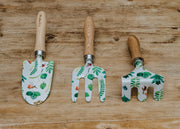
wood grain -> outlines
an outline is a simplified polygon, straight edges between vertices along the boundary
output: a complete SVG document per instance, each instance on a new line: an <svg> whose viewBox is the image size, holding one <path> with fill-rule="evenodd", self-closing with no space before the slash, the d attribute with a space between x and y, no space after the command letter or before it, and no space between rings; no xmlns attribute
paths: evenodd
<svg viewBox="0 0 180 129"><path fill-rule="evenodd" d="M140 49L140 44L138 38L134 35L132 35L128 37L128 44L129 52L131 56L133 64L134 62L135 64L135 60L138 58L139 60L139 58L143 60L143 59Z"/></svg>
<svg viewBox="0 0 180 129"><path fill-rule="evenodd" d="M36 22L36 40L35 47L35 51L40 50L45 52L45 43L46 29L46 25L47 27L46 23L47 25L46 20L47 22L46 17L46 13L44 11L40 11L39 13L38 11Z"/></svg>
<svg viewBox="0 0 180 129"><path fill-rule="evenodd" d="M84 46L84 56L89 55L93 55L94 57L94 25L93 18L90 16L88 16L85 21L84 30L84 41L85 39L84 43L85 41Z"/></svg>
<svg viewBox="0 0 180 129"><path fill-rule="evenodd" d="M120 0L98 0L100 1L85 0L66 1L60 0L1 0L0 3L0 128L68 128L103 128L107 129L122 128L133 128L142 129L147 128L178 129L180 125L180 61L179 57L180 53L180 1L178 0ZM34 55L36 24L35 24L37 12L41 10L45 11L47 15L46 54L46 61L55 60L55 67L51 93L48 99L42 105L36 106L29 106L23 99L21 93L22 62L27 59L32 61L35 59ZM121 101L121 76L128 74L133 70L131 59L128 49L127 40L129 35L136 35L141 42L141 51L145 61L145 67L151 71L163 75L165 79L164 95L162 100L158 102L153 99L153 89L148 89L148 100L142 103L137 100L137 90L133 89L131 102L125 103ZM99 102L98 93L97 80L93 80L93 94L91 103L86 103L84 95L84 79L80 83L80 89L77 103L71 103L71 78L73 69L80 66L84 65L83 50L84 52L84 35L83 31L84 25L84 19L89 15L93 17L95 26L95 40L94 44L95 48L95 65L99 66L105 69L107 74L107 84L106 99L104 103Z"/></svg>

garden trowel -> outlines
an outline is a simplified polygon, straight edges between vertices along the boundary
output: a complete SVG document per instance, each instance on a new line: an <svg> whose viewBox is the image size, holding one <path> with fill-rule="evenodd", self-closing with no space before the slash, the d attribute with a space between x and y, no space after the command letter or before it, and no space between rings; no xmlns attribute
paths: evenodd
<svg viewBox="0 0 180 129"><path fill-rule="evenodd" d="M147 98L147 91L148 87L152 86L154 89L154 99L158 101L162 98L163 94L164 78L161 76L157 74L153 73L149 71L143 66L144 60L141 54L140 49L140 45L138 39L134 36L130 36L128 39L128 45L131 55L133 63L135 67L135 69L129 74L122 77L122 100L125 102L129 101L131 98L131 88L136 87L138 90L138 100L141 101L145 101Z"/></svg>
<svg viewBox="0 0 180 129"><path fill-rule="evenodd" d="M40 11L37 16L36 27L36 37L35 52L36 60L33 62L25 60L23 63L22 82L22 95L26 102L32 105L36 105L40 104L46 100L50 92L52 79L53 73L54 63L53 61L45 62L43 60L45 56L45 43L46 23L46 16L45 12L41 11Z"/></svg>
<svg viewBox="0 0 180 129"><path fill-rule="evenodd" d="M85 52L84 50L85 65L81 67L75 68L72 74L72 101L75 102L76 102L78 96L79 84L79 80L82 78L86 79L85 80L85 97L87 102L90 102L91 100L93 86L92 84L92 80L95 78L99 79L98 80L99 98L102 103L105 99L105 95L106 85L105 79L106 77L105 72L103 68L99 67L93 65L94 51L94 25L92 17L88 16L85 21L84 29L85 41Z"/></svg>

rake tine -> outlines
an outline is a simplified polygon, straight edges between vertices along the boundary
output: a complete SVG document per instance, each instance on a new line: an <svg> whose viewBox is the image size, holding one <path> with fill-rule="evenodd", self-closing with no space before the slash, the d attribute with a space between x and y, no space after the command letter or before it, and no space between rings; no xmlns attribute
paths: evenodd
<svg viewBox="0 0 180 129"><path fill-rule="evenodd" d="M75 102L76 102L76 101L78 97L79 84L79 80L75 80L73 83L75 84L73 85L72 83L72 101Z"/></svg>
<svg viewBox="0 0 180 129"><path fill-rule="evenodd" d="M78 97L79 85L79 78L78 78L74 76L72 78L72 101L75 103ZM77 74L76 69L73 71L73 75L76 74Z"/></svg>
<svg viewBox="0 0 180 129"><path fill-rule="evenodd" d="M129 101L131 97L131 93L130 88L134 87L138 88L138 100L142 102L146 100L147 98L147 93L148 87L154 87L154 99L158 101L162 98L163 94L164 78L163 76L151 72L146 69L145 68L143 62L144 64L144 60L141 53L140 48L139 40L134 36L130 36L128 39L128 48L129 48L132 59L132 61L135 67L135 69L130 73L129 74L122 77L122 100L126 102L128 102Z"/></svg>
<svg viewBox="0 0 180 129"><path fill-rule="evenodd" d="M85 79L85 97L87 102L90 102L91 101L92 91L93 85L92 84L92 80L90 80L86 78Z"/></svg>
<svg viewBox="0 0 180 129"><path fill-rule="evenodd" d="M143 86L140 86L138 89L138 100L141 101L145 101L147 98L147 89L143 91L143 87L142 89Z"/></svg>
<svg viewBox="0 0 180 129"><path fill-rule="evenodd" d="M160 85L162 86L158 86L154 87L154 99L158 101L160 101L162 99L163 95L163 88L164 84Z"/></svg>
<svg viewBox="0 0 180 129"><path fill-rule="evenodd" d="M105 100L105 95L106 85L105 78L100 78L102 79L98 79L99 95L99 98L101 102L104 102Z"/></svg>
<svg viewBox="0 0 180 129"><path fill-rule="evenodd" d="M130 87L130 83L122 81L122 99L124 102L128 102L131 98L131 89L133 88ZM123 78L122 79L123 81Z"/></svg>
<svg viewBox="0 0 180 129"><path fill-rule="evenodd" d="M72 101L75 102L78 96L78 90L76 90L76 87L79 87L79 80L80 78L84 78L85 80L85 97L87 102L89 102L91 101L92 93L92 87L93 89L92 81L94 78L98 78L99 94L100 101L103 102L105 99L105 73L104 69L101 68L96 66L93 66L94 52L94 25L93 18L90 16L88 16L85 21L84 28L85 45L84 54L85 66L80 67L76 68L73 72L72 92ZM77 77L78 79L78 80L76 79ZM77 96L74 96L75 95Z"/></svg>

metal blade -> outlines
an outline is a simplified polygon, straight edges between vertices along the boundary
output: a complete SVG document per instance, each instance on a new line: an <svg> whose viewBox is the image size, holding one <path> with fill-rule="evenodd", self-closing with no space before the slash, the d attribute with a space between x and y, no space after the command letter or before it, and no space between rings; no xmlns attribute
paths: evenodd
<svg viewBox="0 0 180 129"><path fill-rule="evenodd" d="M23 63L22 81L22 93L23 97L27 103L31 104L32 105L36 105L40 104L46 100L49 95L51 87L52 77L53 75L54 63L53 61L45 62L42 61L42 57L38 56L35 62L25 61Z"/></svg>
<svg viewBox="0 0 180 129"><path fill-rule="evenodd" d="M163 93L164 79L162 76L151 72L146 69L145 68L141 60L138 60L135 65L136 67L131 73L122 77L122 99L124 102L128 102L131 98L131 90L134 86L135 87L138 89L138 100L143 102L144 101L147 99L147 91L148 87L153 87L154 89L154 99L158 101L163 98L162 97Z"/></svg>
<svg viewBox="0 0 180 129"><path fill-rule="evenodd" d="M79 82L80 78L84 78L85 80L85 97L87 102L90 102L91 100L93 85L92 86L92 81L94 78L98 78L99 94L100 101L103 102L105 99L105 94L106 86L105 79L106 77L104 69L100 68L101 67L93 66L93 65L91 61L87 61L85 65L86 66L79 67L74 70L72 76L72 101L75 102L76 102L78 96Z"/></svg>

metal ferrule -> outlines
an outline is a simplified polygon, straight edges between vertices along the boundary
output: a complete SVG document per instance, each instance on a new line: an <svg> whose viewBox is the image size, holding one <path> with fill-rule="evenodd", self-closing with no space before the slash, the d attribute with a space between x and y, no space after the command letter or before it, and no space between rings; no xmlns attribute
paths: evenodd
<svg viewBox="0 0 180 129"><path fill-rule="evenodd" d="M37 50L36 49L35 54L36 57L41 56L43 60L45 57L45 52L41 50Z"/></svg>
<svg viewBox="0 0 180 129"><path fill-rule="evenodd" d="M87 61L91 61L93 64L94 56L92 55L86 55L84 56L85 62L86 63Z"/></svg>
<svg viewBox="0 0 180 129"><path fill-rule="evenodd" d="M134 59L133 64L135 68L137 66L135 65L138 60L139 60L143 63L141 64L144 65L144 61L143 58L139 57L138 57Z"/></svg>

